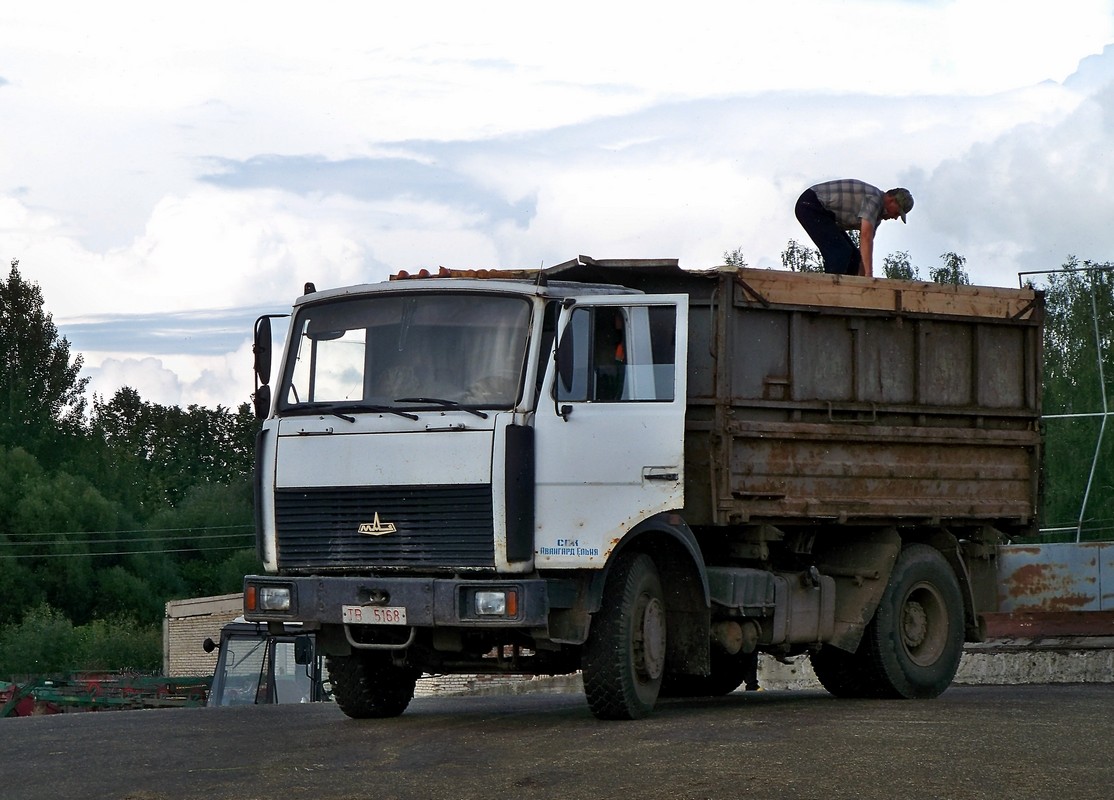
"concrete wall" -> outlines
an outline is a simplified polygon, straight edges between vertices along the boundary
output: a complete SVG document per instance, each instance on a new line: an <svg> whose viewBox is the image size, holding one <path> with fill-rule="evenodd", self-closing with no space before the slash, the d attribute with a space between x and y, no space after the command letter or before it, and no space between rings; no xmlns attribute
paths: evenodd
<svg viewBox="0 0 1114 800"><path fill-rule="evenodd" d="M1114 682L1114 649L1096 649L1088 648L1053 650L1019 647L1009 649L977 646L968 648L962 659L953 685L994 685ZM807 657L794 658L788 665L767 656L761 656L759 670L759 682L763 689L821 689Z"/></svg>
<svg viewBox="0 0 1114 800"><path fill-rule="evenodd" d="M969 647L963 657L953 685L994 685L1114 682L1114 641L1096 641L1092 646L1047 650L1019 645L1004 648L993 645ZM420 679L416 695L500 695L530 692L581 692L583 688L582 676L578 674L550 677L493 676L450 676ZM759 660L759 685L764 690L822 690L807 657L797 657L784 664L765 654Z"/></svg>

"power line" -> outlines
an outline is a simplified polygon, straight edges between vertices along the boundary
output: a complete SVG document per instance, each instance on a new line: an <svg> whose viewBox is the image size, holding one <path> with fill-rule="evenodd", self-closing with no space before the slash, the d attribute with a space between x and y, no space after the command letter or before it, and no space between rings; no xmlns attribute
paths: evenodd
<svg viewBox="0 0 1114 800"><path fill-rule="evenodd" d="M144 550L137 550L102 553L59 553L39 555L12 555L0 556L0 558L11 559L35 559L58 558L95 557L164 554L196 552L198 548L184 548L180 549ZM229 545L206 548L206 552L211 551L243 550L250 547Z"/></svg>
<svg viewBox="0 0 1114 800"><path fill-rule="evenodd" d="M250 523L233 525L217 526L193 526L169 528L150 528L126 530L92 531L65 531L0 534L1 535L29 537L66 536L86 536L137 533L159 533L185 531L201 531L239 529L255 527Z"/></svg>
<svg viewBox="0 0 1114 800"><path fill-rule="evenodd" d="M171 541L184 539L199 540L205 540L239 538L248 536L251 534L239 533L195 535L184 534L180 536L168 537L156 537L133 539L108 539L79 542L75 541L68 541L58 542L58 544L93 544L97 545L118 544L165 543ZM0 547L5 546L13 547L22 546L33 546L40 543L17 540L10 540L6 542L0 542Z"/></svg>

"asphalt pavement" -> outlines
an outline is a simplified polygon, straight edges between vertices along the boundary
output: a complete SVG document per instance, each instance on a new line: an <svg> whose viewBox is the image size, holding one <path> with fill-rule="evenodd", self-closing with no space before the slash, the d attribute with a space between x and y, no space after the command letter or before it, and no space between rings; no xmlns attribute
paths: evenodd
<svg viewBox="0 0 1114 800"><path fill-rule="evenodd" d="M1114 684L958 687L931 701L839 701L818 690L772 690L711 699L662 701L654 715L636 722L604 723L592 717L581 695L571 693L417 699L403 716L392 720L350 721L333 704L85 713L0 720L0 796L6 800L212 800L219 799L340 800L410 798L598 798L694 800L761 798L888 800L990 798L1013 800L1108 800L1114 793Z"/></svg>

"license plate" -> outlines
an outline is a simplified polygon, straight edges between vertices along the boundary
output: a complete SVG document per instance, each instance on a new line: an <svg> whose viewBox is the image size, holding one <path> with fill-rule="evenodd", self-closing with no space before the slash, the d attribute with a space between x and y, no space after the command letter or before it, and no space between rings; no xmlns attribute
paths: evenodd
<svg viewBox="0 0 1114 800"><path fill-rule="evenodd" d="M405 607L371 606L363 606L343 605L342 610L342 621L346 624L407 625L407 615Z"/></svg>

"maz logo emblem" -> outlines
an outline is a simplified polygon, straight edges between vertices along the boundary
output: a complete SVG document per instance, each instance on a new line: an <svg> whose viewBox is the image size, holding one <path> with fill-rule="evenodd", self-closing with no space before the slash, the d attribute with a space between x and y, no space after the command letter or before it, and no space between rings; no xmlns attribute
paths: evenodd
<svg viewBox="0 0 1114 800"><path fill-rule="evenodd" d="M381 522L377 511L371 523L361 523L358 528L358 533L378 536L396 532L397 529L394 523L389 522L385 523Z"/></svg>

